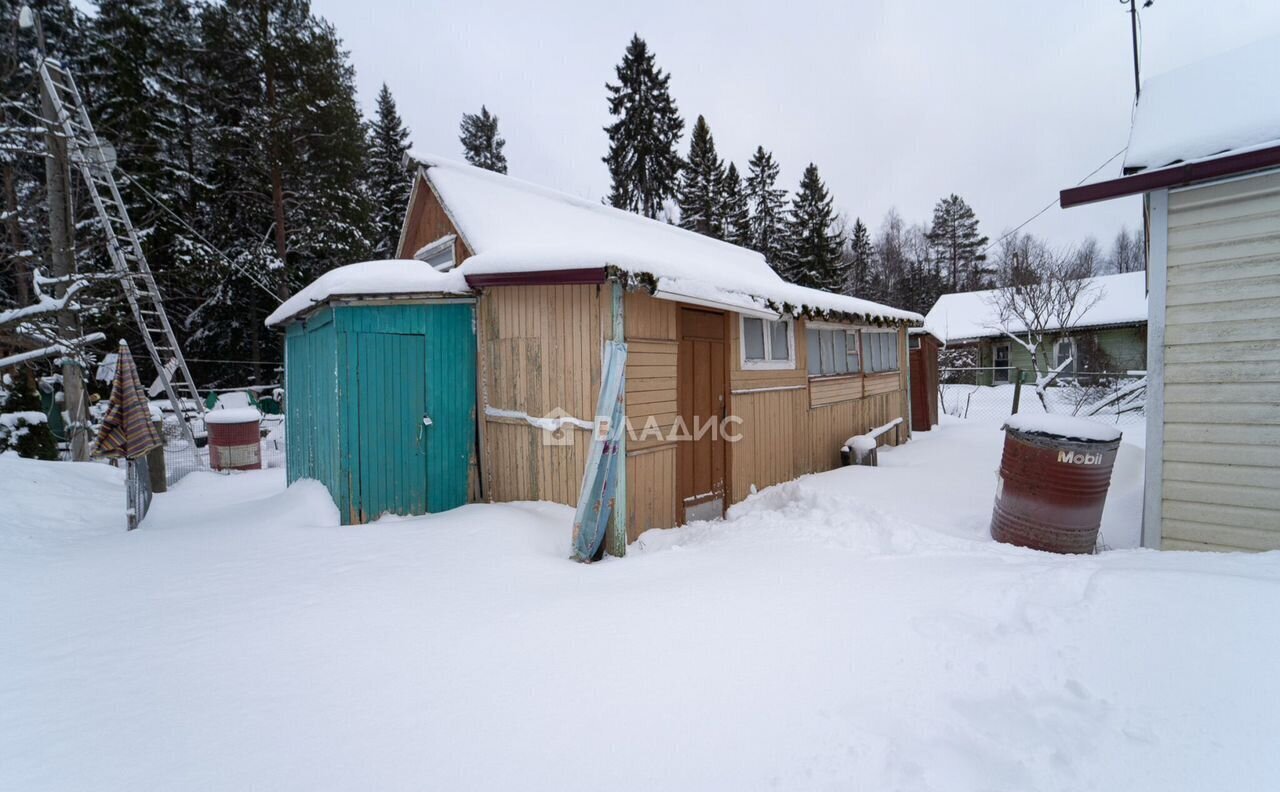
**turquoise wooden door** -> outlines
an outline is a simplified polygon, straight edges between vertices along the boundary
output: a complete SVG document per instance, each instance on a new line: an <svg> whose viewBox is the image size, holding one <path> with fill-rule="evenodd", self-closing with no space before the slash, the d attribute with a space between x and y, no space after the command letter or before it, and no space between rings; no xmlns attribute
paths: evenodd
<svg viewBox="0 0 1280 792"><path fill-rule="evenodd" d="M423 335L374 332L354 333L357 384L356 391L356 452L352 461L358 486L352 486L353 496L358 493L357 522L371 521L386 513L409 515L427 512L429 482L427 468L428 427L423 420L428 415L427 402L426 340Z"/></svg>
<svg viewBox="0 0 1280 792"><path fill-rule="evenodd" d="M468 499L470 465L476 438L476 361L473 305L468 304L430 305L423 320L427 347L427 405L432 424L426 430L428 475L427 510L434 513L467 504Z"/></svg>

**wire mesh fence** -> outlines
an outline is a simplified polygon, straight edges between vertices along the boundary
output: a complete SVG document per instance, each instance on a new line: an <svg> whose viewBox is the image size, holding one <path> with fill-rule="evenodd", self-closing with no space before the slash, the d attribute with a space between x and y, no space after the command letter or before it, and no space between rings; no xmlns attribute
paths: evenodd
<svg viewBox="0 0 1280 792"><path fill-rule="evenodd" d="M165 414L163 427L166 481L170 486L192 472L212 470L207 442L207 433L202 421L197 417L193 417L190 422L195 440L194 444L172 412ZM261 423L262 439L260 449L261 468L281 468L285 466L284 419L282 415L263 415Z"/></svg>
<svg viewBox="0 0 1280 792"><path fill-rule="evenodd" d="M1035 386L1035 373L1011 368L992 367L940 368L939 401L941 411L954 417L974 420L1001 421L1015 413L1049 413L1081 416L1121 426L1136 426L1145 422L1145 376L1131 372L1077 372L1061 375L1045 388L1042 399Z"/></svg>

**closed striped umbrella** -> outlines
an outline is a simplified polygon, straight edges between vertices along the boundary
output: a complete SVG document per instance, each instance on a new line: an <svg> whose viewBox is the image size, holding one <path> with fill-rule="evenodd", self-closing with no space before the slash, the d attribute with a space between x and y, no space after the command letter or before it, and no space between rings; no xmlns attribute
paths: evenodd
<svg viewBox="0 0 1280 792"><path fill-rule="evenodd" d="M113 458L137 459L152 449L163 445L163 440L153 424L148 399L139 379L137 369L127 343L121 340L114 379L108 408L97 437L97 454Z"/></svg>

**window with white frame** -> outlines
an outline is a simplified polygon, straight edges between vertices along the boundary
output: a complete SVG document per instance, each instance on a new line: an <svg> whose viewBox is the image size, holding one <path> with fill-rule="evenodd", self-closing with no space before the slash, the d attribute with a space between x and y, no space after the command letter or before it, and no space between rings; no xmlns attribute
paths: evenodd
<svg viewBox="0 0 1280 792"><path fill-rule="evenodd" d="M871 373L893 372L899 370L898 335L896 331L863 331L862 335L864 354L864 372Z"/></svg>
<svg viewBox="0 0 1280 792"><path fill-rule="evenodd" d="M1057 340L1055 347L1055 368L1061 366L1069 360L1072 361L1061 370L1063 375L1075 375L1077 361L1074 340L1067 338Z"/></svg>
<svg viewBox="0 0 1280 792"><path fill-rule="evenodd" d="M415 252L414 258L427 264L437 270L443 272L451 269L455 266L454 255L454 247L455 235L449 234L426 245Z"/></svg>
<svg viewBox="0 0 1280 792"><path fill-rule="evenodd" d="M744 369L794 369L795 360L793 338L793 324L791 319L786 317L775 320L746 316L741 316L741 336L742 364Z"/></svg>
<svg viewBox="0 0 1280 792"><path fill-rule="evenodd" d="M856 374L860 372L860 351L858 331L841 328L832 328L811 325L806 328L807 358L807 370L811 377Z"/></svg>
<svg viewBox="0 0 1280 792"><path fill-rule="evenodd" d="M1008 343L993 345L992 370L993 383L1010 383L1012 375L1010 365L1010 357L1011 349Z"/></svg>

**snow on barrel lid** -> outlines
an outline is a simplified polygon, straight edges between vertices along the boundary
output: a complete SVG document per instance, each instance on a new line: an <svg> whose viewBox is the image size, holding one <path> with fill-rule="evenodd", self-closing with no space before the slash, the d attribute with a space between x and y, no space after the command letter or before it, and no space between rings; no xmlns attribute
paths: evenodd
<svg viewBox="0 0 1280 792"><path fill-rule="evenodd" d="M423 294L462 294L470 293L463 276L459 271L441 272L418 260L391 259L350 264L328 271L284 302L266 320L266 326L279 325L321 303L335 297Z"/></svg>
<svg viewBox="0 0 1280 792"><path fill-rule="evenodd" d="M1112 442L1120 439L1122 435L1121 431L1115 427L1092 420L1073 416L1049 414L1028 414L1022 413L1010 417L1004 424L1004 428L1035 434L1040 434L1088 442Z"/></svg>
<svg viewBox="0 0 1280 792"><path fill-rule="evenodd" d="M262 416L258 409L251 407L243 407L239 408L231 408L215 409L206 413L204 420L206 424L235 424L252 423L260 421Z"/></svg>

